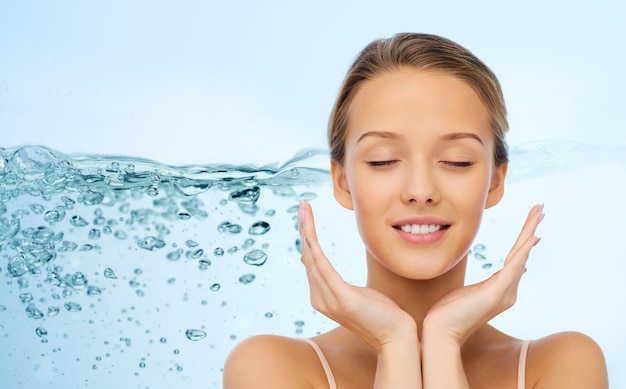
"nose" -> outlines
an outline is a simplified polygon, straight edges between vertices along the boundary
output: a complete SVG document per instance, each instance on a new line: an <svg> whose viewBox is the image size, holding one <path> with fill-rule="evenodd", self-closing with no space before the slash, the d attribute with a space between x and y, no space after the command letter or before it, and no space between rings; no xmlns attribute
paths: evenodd
<svg viewBox="0 0 626 389"><path fill-rule="evenodd" d="M436 178L432 167L425 163L416 163L408 169L407 168L404 180L402 194L402 201L409 204L428 205L433 205L438 203L441 197Z"/></svg>

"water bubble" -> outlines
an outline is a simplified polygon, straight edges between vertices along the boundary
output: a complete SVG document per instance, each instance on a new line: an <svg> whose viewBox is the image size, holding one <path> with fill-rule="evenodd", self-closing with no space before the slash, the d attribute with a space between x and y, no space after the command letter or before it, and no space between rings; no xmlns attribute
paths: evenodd
<svg viewBox="0 0 626 389"><path fill-rule="evenodd" d="M87 190L79 195L77 199L77 201L83 204L88 205L95 205L100 204L103 202L104 198L104 194L97 192L89 190Z"/></svg>
<svg viewBox="0 0 626 389"><path fill-rule="evenodd" d="M25 274L28 270L25 258L21 255L12 258L7 265L7 269L10 275L14 277L19 277Z"/></svg>
<svg viewBox="0 0 626 389"><path fill-rule="evenodd" d="M263 265L266 261L267 260L267 256L265 252L261 250L256 249L249 252L244 255L244 262L250 265L259 266Z"/></svg>
<svg viewBox="0 0 626 389"><path fill-rule="evenodd" d="M211 291L219 291L221 287L222 286L218 283L215 283L211 285L210 288Z"/></svg>
<svg viewBox="0 0 626 389"><path fill-rule="evenodd" d="M30 292L26 292L19 295L19 298L22 303L28 303L32 301L33 299L33 297L31 293Z"/></svg>
<svg viewBox="0 0 626 389"><path fill-rule="evenodd" d="M84 274L80 272L76 272L73 276L72 274L71 282L71 286L72 286L76 289L83 289L87 283L87 280Z"/></svg>
<svg viewBox="0 0 626 389"><path fill-rule="evenodd" d="M161 342L159 343L163 343L163 344L167 342L167 339L165 337L161 337L159 341Z"/></svg>
<svg viewBox="0 0 626 389"><path fill-rule="evenodd" d="M486 250L486 246L482 244L475 244L473 247L473 251L476 253L481 253Z"/></svg>
<svg viewBox="0 0 626 389"><path fill-rule="evenodd" d="M476 254L475 252L474 257L477 260L481 260L481 261L486 259L486 258L483 254L477 253Z"/></svg>
<svg viewBox="0 0 626 389"><path fill-rule="evenodd" d="M68 241L64 241L60 244L62 245L56 249L61 252L68 252L76 250L78 246L75 242Z"/></svg>
<svg viewBox="0 0 626 389"><path fill-rule="evenodd" d="M0 306L0 312L2 312L6 311L7 308L5 306L1 305Z"/></svg>
<svg viewBox="0 0 626 389"><path fill-rule="evenodd" d="M65 213L65 208L60 206L46 212L44 216L44 221L51 223L55 223L61 221L65 217L66 211Z"/></svg>
<svg viewBox="0 0 626 389"><path fill-rule="evenodd" d="M487 263L483 265L482 268L485 269L489 269L493 266L492 265L491 263Z"/></svg>
<svg viewBox="0 0 626 389"><path fill-rule="evenodd" d="M75 215L70 219L70 223L75 227L83 227L88 225L88 222L83 218L81 216Z"/></svg>
<svg viewBox="0 0 626 389"><path fill-rule="evenodd" d="M272 318L274 315L270 312L266 312L264 316L267 318Z"/></svg>
<svg viewBox="0 0 626 389"><path fill-rule="evenodd" d="M149 236L141 240L139 240L136 242L138 246L144 249L152 251L165 247L166 243L162 240L153 236Z"/></svg>
<svg viewBox="0 0 626 389"><path fill-rule="evenodd" d="M193 240L190 239L185 241L185 245L189 248L193 248L198 246L198 243Z"/></svg>
<svg viewBox="0 0 626 389"><path fill-rule="evenodd" d="M95 228L94 228L90 230L88 236L89 238L94 240L99 239L101 235L101 231L99 229Z"/></svg>
<svg viewBox="0 0 626 389"><path fill-rule="evenodd" d="M42 327L37 327L35 331L36 335L40 337L45 337L48 333L46 329Z"/></svg>
<svg viewBox="0 0 626 389"><path fill-rule="evenodd" d="M188 213L184 212L180 212L178 215L178 218L181 220L189 220L191 217L192 216Z"/></svg>
<svg viewBox="0 0 626 389"><path fill-rule="evenodd" d="M127 239L127 233L122 230L116 230L114 234L115 237L120 240L124 240Z"/></svg>
<svg viewBox="0 0 626 389"><path fill-rule="evenodd" d="M34 304L29 304L27 308L26 309L27 318L40 319L44 317L43 311L42 313L39 309L38 310Z"/></svg>
<svg viewBox="0 0 626 389"><path fill-rule="evenodd" d="M247 249L253 246L255 242L255 240L250 238L245 240L242 246L242 249Z"/></svg>
<svg viewBox="0 0 626 389"><path fill-rule="evenodd" d="M90 285L89 285L87 289L87 295L90 296L100 295L102 293L100 288L96 286Z"/></svg>
<svg viewBox="0 0 626 389"><path fill-rule="evenodd" d="M253 282L256 277L254 274L246 274L239 277L239 282L243 284L248 284L252 282Z"/></svg>
<svg viewBox="0 0 626 389"><path fill-rule="evenodd" d="M66 196L62 196L61 199L61 200L65 205L66 208L70 209L74 206L76 202L72 199Z"/></svg>
<svg viewBox="0 0 626 389"><path fill-rule="evenodd" d="M242 231L242 227L238 224L234 224L228 221L224 221L218 225L218 231L225 233L232 234L238 234Z"/></svg>
<svg viewBox="0 0 626 389"><path fill-rule="evenodd" d="M57 307L53 306L49 306L47 311L47 315L50 317L52 317L57 316L60 311L61 310Z"/></svg>
<svg viewBox="0 0 626 389"><path fill-rule="evenodd" d="M15 172L26 180L34 180L44 178L46 172L52 168L54 164L55 156L49 149L41 146L25 146L16 150L15 154L13 155L12 162L16 169Z"/></svg>
<svg viewBox="0 0 626 389"><path fill-rule="evenodd" d="M35 214L39 214L43 213L44 209L45 208L41 205L37 204L32 204L31 203L30 208Z"/></svg>
<svg viewBox="0 0 626 389"><path fill-rule="evenodd" d="M275 215L276 211L274 209L270 209L265 212L265 216L266 216L270 217Z"/></svg>
<svg viewBox="0 0 626 389"><path fill-rule="evenodd" d="M85 245L81 246L80 251L85 252L92 251L94 248L94 246L90 244L83 244Z"/></svg>
<svg viewBox="0 0 626 389"><path fill-rule="evenodd" d="M229 200L244 204L252 204L256 203L260 195L260 189L259 186L249 187L237 190L229 194Z"/></svg>
<svg viewBox="0 0 626 389"><path fill-rule="evenodd" d="M20 289L24 289L28 288L29 284L28 280L26 278L22 277L19 277L17 281Z"/></svg>
<svg viewBox="0 0 626 389"><path fill-rule="evenodd" d="M196 329L190 329L186 330L185 334L188 339L192 341L198 341L205 338L207 334L204 330ZM178 354L177 350L176 349L173 353Z"/></svg>
<svg viewBox="0 0 626 389"><path fill-rule="evenodd" d="M64 304L64 305L67 311L72 312L79 312L82 310L82 306L80 304L73 302L68 302Z"/></svg>
<svg viewBox="0 0 626 389"><path fill-rule="evenodd" d="M201 271L207 270L210 265L211 267L211 261L207 260L208 259L203 259L198 262L199 266L199 270L203 270Z"/></svg>
<svg viewBox="0 0 626 389"><path fill-rule="evenodd" d="M203 256L204 252L204 250L202 249L196 249L198 250L191 251L189 252L189 256L194 259L198 259Z"/></svg>
<svg viewBox="0 0 626 389"><path fill-rule="evenodd" d="M221 248L219 247L215 249L214 250L213 252L215 256L220 257L224 255L224 250Z"/></svg>
<svg viewBox="0 0 626 389"><path fill-rule="evenodd" d="M270 230L270 224L264 221L258 221L251 225L251 226L248 231L249 234L254 235L262 235L266 233Z"/></svg>
<svg viewBox="0 0 626 389"><path fill-rule="evenodd" d="M167 259L171 261L178 261L180 258L183 252L183 250L182 249L178 249L167 254Z"/></svg>
<svg viewBox="0 0 626 389"><path fill-rule="evenodd" d="M114 272L111 268L105 268L104 272L104 276L107 278L112 279L117 279L117 277Z"/></svg>

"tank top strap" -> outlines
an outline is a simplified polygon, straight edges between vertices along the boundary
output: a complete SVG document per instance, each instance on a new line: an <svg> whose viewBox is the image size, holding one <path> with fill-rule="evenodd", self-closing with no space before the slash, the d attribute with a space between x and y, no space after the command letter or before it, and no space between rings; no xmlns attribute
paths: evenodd
<svg viewBox="0 0 626 389"><path fill-rule="evenodd" d="M525 389L525 382L526 362L528 350L531 340L525 340L522 344L520 351L518 366L518 389Z"/></svg>
<svg viewBox="0 0 626 389"><path fill-rule="evenodd" d="M333 373L327 360L322 351L316 343L312 340L307 338L302 339L307 342L313 348L317 355L322 365L326 375L329 387L329 389L337 389L336 384Z"/></svg>

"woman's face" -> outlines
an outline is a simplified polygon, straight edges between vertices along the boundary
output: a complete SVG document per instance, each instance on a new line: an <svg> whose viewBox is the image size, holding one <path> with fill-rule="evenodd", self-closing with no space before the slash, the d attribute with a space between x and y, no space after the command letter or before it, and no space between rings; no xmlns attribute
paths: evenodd
<svg viewBox="0 0 626 389"><path fill-rule="evenodd" d="M445 73L421 71L409 68L403 68L362 83L350 106L348 127L345 142L346 153L343 165L333 163L332 169L335 197L345 207L354 210L359 231L367 249L367 255L395 273L411 279L431 279L443 274L456 265L466 254L477 233L484 208L496 205L502 195L506 165L496 168L493 163L494 140L488 113L479 97L469 85L459 79Z"/></svg>

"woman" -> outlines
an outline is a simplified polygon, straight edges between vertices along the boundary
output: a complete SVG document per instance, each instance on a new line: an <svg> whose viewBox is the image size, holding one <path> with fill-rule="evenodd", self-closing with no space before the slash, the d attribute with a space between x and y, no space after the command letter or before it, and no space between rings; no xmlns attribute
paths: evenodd
<svg viewBox="0 0 626 389"><path fill-rule="evenodd" d="M478 231L483 210L497 204L503 196L508 161L504 133L509 129L500 85L491 70L464 48L439 36L421 34L399 34L389 39L373 42L364 49L349 70L331 115L328 134L331 152L331 174L335 199L344 207L353 210L366 253L368 275L366 288L345 283L324 255L317 240L311 206L302 202L299 211L302 257L310 287L313 307L338 323L339 327L312 339L296 339L267 335L252 337L233 349L224 369L225 388L607 388L608 382L603 354L595 342L583 334L572 332L554 334L531 342L517 339L493 328L486 322L513 305L530 250L541 240L534 233L544 216L542 204L533 207L502 269L482 283L463 286L469 248Z"/></svg>

